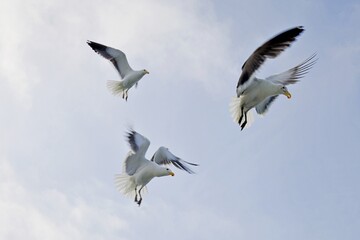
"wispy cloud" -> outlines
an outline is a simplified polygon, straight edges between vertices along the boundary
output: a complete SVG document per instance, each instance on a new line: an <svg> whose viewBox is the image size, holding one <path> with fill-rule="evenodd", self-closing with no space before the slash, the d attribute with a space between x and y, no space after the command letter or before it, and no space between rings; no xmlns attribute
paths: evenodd
<svg viewBox="0 0 360 240"><path fill-rule="evenodd" d="M349 232L349 238L359 235L356 218L360 193L353 185L358 181L358 139L359 133L358 88L358 31L358 7L324 4L318 1L301 3L250 1L185 1L71 1L1 1L0 16L0 176L0 239L129 239L170 237L176 239L242 237L248 239L338 239L342 233ZM291 67L316 51L320 60L302 82L292 87L293 101L279 100L265 118L242 133L232 121L228 109L228 102L234 94L242 63L257 46L280 31L298 25L305 25L306 31L290 50L277 59L267 62L258 75L264 76L268 65L270 74ZM174 178L163 178L152 181L141 208L114 190L113 175L121 170L122 160L129 149L122 134L129 124L152 140L149 152L162 145L170 148L185 160L200 163L197 174L190 177L180 173ZM128 103L112 96L106 89L105 80L119 78L110 63L95 54L86 44L88 38L123 50L134 68L145 68L151 72L130 92ZM342 117L351 115L351 121Z"/></svg>
<svg viewBox="0 0 360 240"><path fill-rule="evenodd" d="M23 186L21 179L6 158L2 157L0 160L0 193L1 197L0 206L1 215L0 222L2 226L0 230L0 238L5 239L106 239L112 239L116 234L121 239L125 239L124 235L128 227L126 221L114 213L109 207L109 199L99 197L96 205L79 196L72 196L59 190L51 188L48 189L36 190L32 187L29 189Z"/></svg>

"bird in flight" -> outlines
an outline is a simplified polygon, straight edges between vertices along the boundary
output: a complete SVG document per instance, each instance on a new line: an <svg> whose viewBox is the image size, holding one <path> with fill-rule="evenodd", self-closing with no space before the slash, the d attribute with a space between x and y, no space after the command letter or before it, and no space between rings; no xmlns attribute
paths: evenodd
<svg viewBox="0 0 360 240"><path fill-rule="evenodd" d="M124 161L122 173L115 176L115 184L118 190L125 195L131 196L135 195L135 202L140 206L142 199L142 191L147 184L155 177L170 176L174 176L173 171L161 165L172 165L191 174L194 173L187 165L198 166L197 164L191 163L183 160L173 154L166 147L161 147L155 152L150 161L145 156L146 153L151 142L145 137L133 130L130 130L127 134L127 140L131 149Z"/></svg>
<svg viewBox="0 0 360 240"><path fill-rule="evenodd" d="M265 114L269 107L280 94L287 96L290 100L291 95L286 86L298 82L311 68L316 62L316 54L314 54L296 66L284 72L270 76L264 79L256 78L255 73L265 61L268 58L275 58L282 52L291 45L304 30L303 26L299 26L285 31L277 35L263 44L255 50L245 62L242 67L242 71L236 89L237 96L234 97L230 105L230 111L235 122L239 124L242 130L246 126L248 119L249 111L255 107L257 114Z"/></svg>
<svg viewBox="0 0 360 240"><path fill-rule="evenodd" d="M118 95L122 94L122 98L127 101L128 97L128 92L130 88L134 85L137 87L139 81L144 75L150 73L146 69L135 71L130 67L125 54L121 51L117 49L113 48L88 40L87 43L94 51L102 56L112 62L119 74L122 80L121 81L109 80L107 83L108 88L114 95Z"/></svg>

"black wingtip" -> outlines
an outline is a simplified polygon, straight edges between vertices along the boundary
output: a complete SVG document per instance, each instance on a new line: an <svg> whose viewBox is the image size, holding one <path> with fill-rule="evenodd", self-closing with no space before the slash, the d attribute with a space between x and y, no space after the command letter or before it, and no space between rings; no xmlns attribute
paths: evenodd
<svg viewBox="0 0 360 240"><path fill-rule="evenodd" d="M298 35L299 35L306 30L305 29L303 26L298 26L297 28L299 32Z"/></svg>
<svg viewBox="0 0 360 240"><path fill-rule="evenodd" d="M285 34L286 32L292 35L293 35L294 39L295 38L300 35L304 30L305 32L305 28L302 26L297 26L299 27L295 27L288 30L284 31Z"/></svg>
<svg viewBox="0 0 360 240"><path fill-rule="evenodd" d="M131 148L135 151L137 151L138 150L136 145L135 142L135 137L136 131L131 128L129 128L128 131L125 132L125 138L126 140L129 144Z"/></svg>
<svg viewBox="0 0 360 240"><path fill-rule="evenodd" d="M125 137L127 140L131 140L129 139L133 138L133 136L136 132L132 129L127 129L129 130L125 132Z"/></svg>
<svg viewBox="0 0 360 240"><path fill-rule="evenodd" d="M101 44L88 40L87 39L87 44L95 51L105 51L107 47L107 46Z"/></svg>
<svg viewBox="0 0 360 240"><path fill-rule="evenodd" d="M175 161L171 161L172 164L176 167L180 169L185 171L190 174L195 174L195 173L192 169L185 165L188 164L192 166L198 166L198 164L188 162L179 158L178 157Z"/></svg>
<svg viewBox="0 0 360 240"><path fill-rule="evenodd" d="M190 165L195 166L199 166L199 164L192 163L185 161L183 161Z"/></svg>
<svg viewBox="0 0 360 240"><path fill-rule="evenodd" d="M271 51L268 53L269 57L273 58L280 54L284 49L290 46L292 42L296 41L297 38L304 30L303 26L297 26L299 27L294 27L284 31L274 37L268 41L271 50L273 47L281 48L281 50L279 51L271 52ZM277 50L276 48L274 49Z"/></svg>
<svg viewBox="0 0 360 240"><path fill-rule="evenodd" d="M86 42L91 48L93 43L93 42L89 40L87 40Z"/></svg>

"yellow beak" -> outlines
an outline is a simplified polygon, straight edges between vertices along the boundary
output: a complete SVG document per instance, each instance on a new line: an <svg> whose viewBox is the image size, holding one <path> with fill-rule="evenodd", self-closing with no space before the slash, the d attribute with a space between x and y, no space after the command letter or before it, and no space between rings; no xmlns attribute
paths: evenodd
<svg viewBox="0 0 360 240"><path fill-rule="evenodd" d="M176 175L172 172L170 172L169 175L173 176Z"/></svg>
<svg viewBox="0 0 360 240"><path fill-rule="evenodd" d="M287 91L283 93L285 94L283 95L287 96L288 100L289 99L291 98L291 94Z"/></svg>

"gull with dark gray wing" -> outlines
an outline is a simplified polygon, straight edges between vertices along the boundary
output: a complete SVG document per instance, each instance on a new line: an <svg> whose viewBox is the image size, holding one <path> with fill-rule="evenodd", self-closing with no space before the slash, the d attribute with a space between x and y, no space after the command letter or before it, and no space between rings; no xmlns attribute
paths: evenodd
<svg viewBox="0 0 360 240"><path fill-rule="evenodd" d="M122 94L122 99L123 97L126 101L128 97L128 91L133 85L137 86L139 81L144 75L149 73L146 69L135 71L130 67L125 54L121 51L117 49L106 46L95 42L87 41L87 44L96 52L111 62L119 73L122 80L120 81L109 80L107 83L109 89L114 95L118 95Z"/></svg>
<svg viewBox="0 0 360 240"><path fill-rule="evenodd" d="M314 54L304 61L296 66L282 73L278 74L262 79L255 77L255 73L265 61L268 58L275 58L282 52L291 45L304 30L301 26L290 29L279 34L266 42L255 50L242 66L242 71L236 89L237 97L234 97L230 105L230 109L233 118L241 127L241 131L247 124L250 110L255 107L258 114L264 114L277 97L278 95L282 94L291 99L291 95L285 85L293 84L299 81L311 68L316 62L316 54Z"/></svg>
<svg viewBox="0 0 360 240"><path fill-rule="evenodd" d="M135 202L140 206L142 199L142 191L149 182L155 177L169 176L174 176L174 173L168 168L161 166L162 165L167 165L171 164L178 168L191 174L194 173L187 165L198 166L197 164L191 163L183 160L173 154L166 147L160 147L153 156L150 161L146 159L145 155L151 142L145 137L133 130L130 130L127 134L127 140L129 143L131 149L126 158L123 165L123 170L121 174L117 174L115 178L115 183L118 190L126 195L135 196Z"/></svg>

